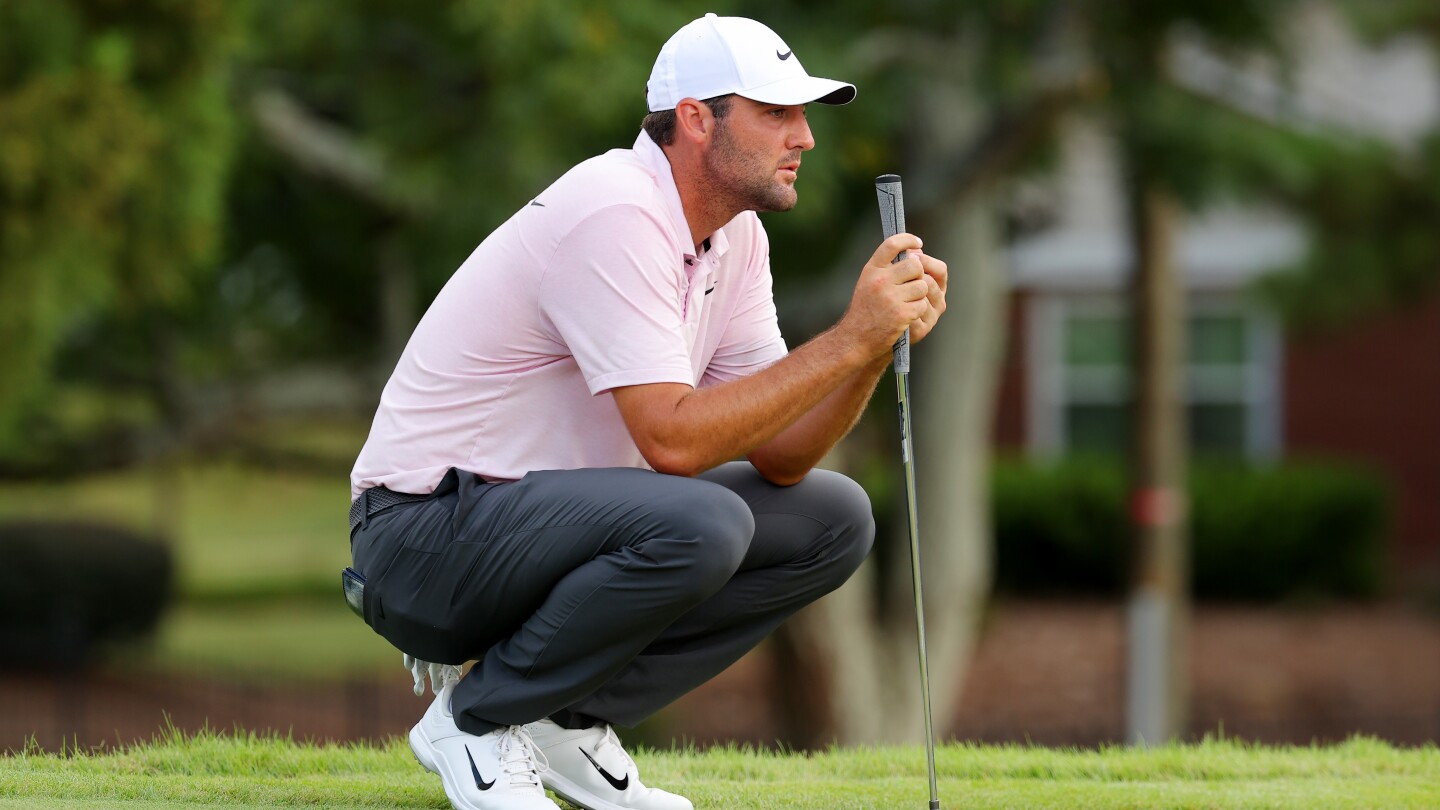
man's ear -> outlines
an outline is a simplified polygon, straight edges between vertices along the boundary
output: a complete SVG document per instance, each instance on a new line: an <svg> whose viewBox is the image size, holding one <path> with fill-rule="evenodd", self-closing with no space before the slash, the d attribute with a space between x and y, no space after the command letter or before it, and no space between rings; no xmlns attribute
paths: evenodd
<svg viewBox="0 0 1440 810"><path fill-rule="evenodd" d="M679 102L675 108L677 136L682 139L700 144L707 142L715 129L715 119L709 107L696 99L686 97Z"/></svg>

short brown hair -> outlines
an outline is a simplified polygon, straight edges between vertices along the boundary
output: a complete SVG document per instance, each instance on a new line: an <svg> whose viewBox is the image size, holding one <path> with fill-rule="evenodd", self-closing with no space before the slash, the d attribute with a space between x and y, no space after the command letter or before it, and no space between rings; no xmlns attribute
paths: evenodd
<svg viewBox="0 0 1440 810"><path fill-rule="evenodd" d="M673 143L677 119L673 109L648 113L642 121L642 128L658 146L668 146ZM700 101L708 106L717 120L723 119L728 113L734 94L726 94Z"/></svg>

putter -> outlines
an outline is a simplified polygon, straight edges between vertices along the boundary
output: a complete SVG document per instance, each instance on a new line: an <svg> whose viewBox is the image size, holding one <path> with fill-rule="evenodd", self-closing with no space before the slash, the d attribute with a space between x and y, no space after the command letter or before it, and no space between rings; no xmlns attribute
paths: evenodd
<svg viewBox="0 0 1440 810"><path fill-rule="evenodd" d="M917 511L908 381L910 366L909 328L893 346L893 365L897 382L903 466L905 480L913 588L915 600L920 675L924 712L927 761L930 793L929 810L940 810L935 760L935 750L926 649ZM884 239L905 231L901 177L887 173L875 179ZM902 252L894 261L899 262L904 256Z"/></svg>

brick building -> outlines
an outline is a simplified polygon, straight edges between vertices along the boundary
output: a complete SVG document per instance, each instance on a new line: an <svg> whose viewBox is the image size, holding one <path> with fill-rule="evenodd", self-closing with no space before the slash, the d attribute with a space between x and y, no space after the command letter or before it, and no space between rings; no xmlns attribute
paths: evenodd
<svg viewBox="0 0 1440 810"><path fill-rule="evenodd" d="M1394 511L1392 558L1400 582L1440 583L1440 292L1400 310L1373 316L1327 334L1303 334L1288 330L1247 292L1256 277L1299 259L1307 248L1304 228L1281 212L1237 204L1188 215L1178 236L1176 261L1184 277L1189 312L1187 389L1190 438L1195 453L1238 455L1258 460L1313 456L1351 460L1377 470L1391 486ZM1058 170L1027 196L1044 202L1039 226L1012 245L1009 257L1012 281L1007 351L997 412L996 441L1001 448L1043 458L1070 452L1122 448L1126 436L1123 287L1130 260L1116 151L1101 122L1078 118L1065 125ZM1420 41L1404 40L1372 46L1356 42L1333 11L1317 4L1298 17L1293 28L1300 56L1290 85L1251 65L1239 69L1196 46L1178 43L1173 70L1182 82L1278 122L1347 127L1404 147L1440 125L1440 60Z"/></svg>

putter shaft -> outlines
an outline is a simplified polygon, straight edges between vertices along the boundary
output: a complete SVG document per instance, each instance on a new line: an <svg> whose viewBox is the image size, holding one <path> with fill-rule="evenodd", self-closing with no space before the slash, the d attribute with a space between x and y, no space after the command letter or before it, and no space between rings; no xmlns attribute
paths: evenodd
<svg viewBox="0 0 1440 810"><path fill-rule="evenodd" d="M893 366L897 381L903 463L905 478L912 576L915 605L919 664L923 702L930 797L929 810L939 810L934 738L926 646L916 493L912 444L908 377L910 369L909 334L908 328L893 347ZM882 175L875 180L884 237L888 238L905 230L902 185L898 175ZM894 261L902 261L904 254L899 254Z"/></svg>
<svg viewBox="0 0 1440 810"><path fill-rule="evenodd" d="M921 683L926 738L927 765L930 795L929 810L940 810L936 769L930 688L929 684L918 525L918 510L916 498L909 398L908 372L897 372L896 376L901 424L902 456L905 476L909 538L917 633L918 659Z"/></svg>

